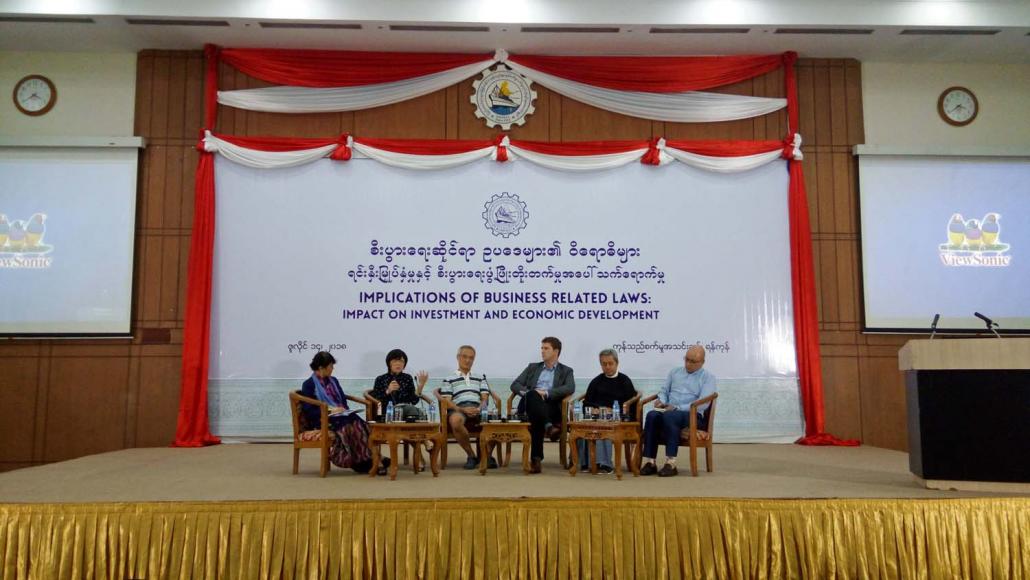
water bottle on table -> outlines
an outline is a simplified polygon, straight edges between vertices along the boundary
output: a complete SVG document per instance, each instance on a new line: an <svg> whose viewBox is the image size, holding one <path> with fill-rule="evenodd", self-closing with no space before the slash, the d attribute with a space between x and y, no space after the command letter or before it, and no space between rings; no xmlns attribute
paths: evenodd
<svg viewBox="0 0 1030 580"><path fill-rule="evenodd" d="M621 419L620 407L618 401L614 401L612 408L612 415L611 420L618 423Z"/></svg>
<svg viewBox="0 0 1030 580"><path fill-rule="evenodd" d="M388 403L386 410L386 414L384 420L386 422L391 422L395 420L394 415L394 405L392 401Z"/></svg>

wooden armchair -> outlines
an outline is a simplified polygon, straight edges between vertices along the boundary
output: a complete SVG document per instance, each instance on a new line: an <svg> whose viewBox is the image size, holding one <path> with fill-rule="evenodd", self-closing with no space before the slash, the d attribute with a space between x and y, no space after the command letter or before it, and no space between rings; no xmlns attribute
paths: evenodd
<svg viewBox="0 0 1030 580"><path fill-rule="evenodd" d="M622 405L621 412L622 416L628 416L635 405L638 405L636 415L636 421L641 424L638 428L638 439L642 439L642 423L639 419L640 411L638 404L642 394L638 392L634 397L628 400ZM634 456L632 445L629 441L624 443L624 453L627 469L632 471L633 467L632 465ZM570 408L574 408L576 402L581 402L585 401L586 393L585 393L573 399L570 404ZM576 443L569 441L570 452L571 454L571 445ZM639 455L635 455L637 456L639 461Z"/></svg>
<svg viewBox="0 0 1030 580"><path fill-rule="evenodd" d="M363 392L363 395L367 401L370 409L368 418L379 417L378 409L381 405L385 414L386 403L372 396L373 391L370 389ZM408 465L410 461L410 450L414 445L406 442L403 446L403 464ZM422 393L423 387L418 388L417 395L422 401L430 405L434 404L434 400ZM425 465L424 460L421 465Z"/></svg>
<svg viewBox="0 0 1030 580"><path fill-rule="evenodd" d="M689 408L690 414L690 420L689 427L683 429L680 438L680 445L689 446L690 454L690 465L692 475L696 477L698 473L697 464L697 450L699 446L705 449L706 468L709 473L713 471L713 453L712 449L716 400L719 393L714 393L709 396L698 400L692 403ZM644 407L657 399L657 395L651 395L641 401L637 411L637 419L643 427ZM698 419L697 408L707 403L711 403L704 414L704 419L707 424L704 430L700 429L697 423Z"/></svg>
<svg viewBox="0 0 1030 580"><path fill-rule="evenodd" d="M320 476L325 477L330 469L329 450L337 435L329 429L329 411L327 403L311 398L303 396L300 391L289 392L293 431L293 474L297 474L299 470L299 459L300 449L321 449ZM320 412L320 427L314 428L306 423L302 407L306 404L318 407ZM347 395L347 399L365 406L367 417L370 407L368 401L363 399Z"/></svg>
<svg viewBox="0 0 1030 580"><path fill-rule="evenodd" d="M560 461L563 468L569 468L568 440L568 424L570 420L570 415L571 403L575 394L571 394L561 400L561 405L562 421L560 426L559 445ZM516 393L512 393L507 400L506 413L508 417L512 417L513 409L518 408L515 404L516 399L523 396ZM511 451L511 442L505 443L505 460L503 464L506 467L510 461Z"/></svg>
<svg viewBox="0 0 1030 580"><path fill-rule="evenodd" d="M450 399L443 397L440 393L439 387L433 391L435 397L439 403L440 428L445 437L446 442L441 450L440 469L446 469L449 443L455 439L449 423L448 409L457 408ZM481 426L466 426L470 436L470 439L475 438L476 442L472 444L473 449L478 452L479 448L478 443L478 435L481 430ZM501 410L501 398L491 389L488 395L492 398L497 409ZM503 465L501 448L497 445L497 461L499 465Z"/></svg>

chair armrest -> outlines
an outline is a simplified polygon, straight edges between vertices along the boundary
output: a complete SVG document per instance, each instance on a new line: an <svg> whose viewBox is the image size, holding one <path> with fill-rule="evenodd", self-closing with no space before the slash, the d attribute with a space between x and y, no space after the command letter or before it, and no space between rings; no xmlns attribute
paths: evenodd
<svg viewBox="0 0 1030 580"><path fill-rule="evenodd" d="M327 403L318 400L313 398L308 397L295 393L291 393L290 396L291 399L311 405L328 407Z"/></svg>
<svg viewBox="0 0 1030 580"><path fill-rule="evenodd" d="M561 403L562 421L563 429L568 422L569 418L569 409L575 397L575 394L571 394L562 399Z"/></svg>
<svg viewBox="0 0 1030 580"><path fill-rule="evenodd" d="M420 394L419 393L419 398L423 401L430 405L432 405L436 402L432 398L426 395Z"/></svg>
<svg viewBox="0 0 1030 580"><path fill-rule="evenodd" d="M514 401L516 397L520 397L521 395L513 392L507 399L507 403L506 414L510 417L512 413L513 405Z"/></svg>
<svg viewBox="0 0 1030 580"><path fill-rule="evenodd" d="M690 409L692 412L692 414L696 414L697 407L706 404L713 402L718 396L718 393L714 393L709 396L702 399L697 400L690 404Z"/></svg>
<svg viewBox="0 0 1030 580"><path fill-rule="evenodd" d="M624 416L628 411L631 406L639 401L641 397L641 393L637 393L635 396L623 403L621 411Z"/></svg>
<svg viewBox="0 0 1030 580"><path fill-rule="evenodd" d="M367 407L368 403L367 399L350 395L345 395L347 400Z"/></svg>
<svg viewBox="0 0 1030 580"><path fill-rule="evenodd" d="M372 390L365 390L362 395L366 400L371 402L375 404L380 404L381 402L376 398L372 396Z"/></svg>
<svg viewBox="0 0 1030 580"><path fill-rule="evenodd" d="M497 409L500 410L502 407L502 402L500 396L495 393L492 389L488 389L489 393L489 397L493 400ZM510 415L510 405L508 414Z"/></svg>
<svg viewBox="0 0 1030 580"><path fill-rule="evenodd" d="M643 419L643 410L646 405L658 399L658 394L653 394L641 399L637 407L637 421L642 423Z"/></svg>

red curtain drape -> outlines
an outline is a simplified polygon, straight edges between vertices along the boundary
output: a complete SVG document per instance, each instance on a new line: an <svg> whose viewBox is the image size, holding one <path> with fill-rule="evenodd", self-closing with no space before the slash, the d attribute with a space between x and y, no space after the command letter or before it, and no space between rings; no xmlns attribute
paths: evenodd
<svg viewBox="0 0 1030 580"><path fill-rule="evenodd" d="M214 153L204 152L202 146L195 179L194 215L188 266L186 308L183 337L183 356L181 374L180 403L174 447L196 447L221 443L219 439L211 434L208 415L208 376L210 348L210 320L215 217ZM210 45L205 48L206 61L205 82L205 126L213 129L216 119L216 105L218 49Z"/></svg>
<svg viewBox="0 0 1030 580"><path fill-rule="evenodd" d="M208 380L210 333L210 320L215 211L214 153L201 152L195 180L194 220L189 259L186 313L183 337L183 352L180 402L176 436L173 447L195 447L220 443L219 439L211 434L208 417Z"/></svg>
<svg viewBox="0 0 1030 580"><path fill-rule="evenodd" d="M473 63L491 59L493 54L372 52L354 51L254 49L223 49L221 53L222 61L253 77L277 84L310 87L346 87L393 82L440 72Z"/></svg>
<svg viewBox="0 0 1030 580"><path fill-rule="evenodd" d="M790 182L788 203L791 253L792 287L796 351L798 373L805 424L805 436L795 442L804 445L831 445L854 446L861 444L858 440L842 440L824 431L824 404L815 277L808 203L803 171L800 161L791 159L788 163ZM799 112L795 68L797 53L790 52L783 55L784 73L788 105L788 142L799 129Z"/></svg>
<svg viewBox="0 0 1030 580"><path fill-rule="evenodd" d="M655 57L628 56L624 57L602 56L548 56L510 55L509 61L555 76L568 80L616 90L662 93L701 90L726 85L756 77L783 66L781 55L741 56Z"/></svg>

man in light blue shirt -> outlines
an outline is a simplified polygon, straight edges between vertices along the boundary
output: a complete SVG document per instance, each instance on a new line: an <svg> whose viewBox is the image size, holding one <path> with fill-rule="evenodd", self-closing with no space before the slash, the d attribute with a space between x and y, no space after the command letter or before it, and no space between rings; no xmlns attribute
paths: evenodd
<svg viewBox="0 0 1030 580"><path fill-rule="evenodd" d="M657 473L660 477L677 476L676 460L681 431L690 425L690 404L716 393L716 376L704 369L705 351L699 344L689 347L684 357L685 365L672 370L659 394L655 409L648 413L645 424L641 475L651 475ZM698 437L707 438L707 426L702 420L709 404L698 406ZM664 442L666 449L666 464L658 471L655 462L659 442Z"/></svg>

